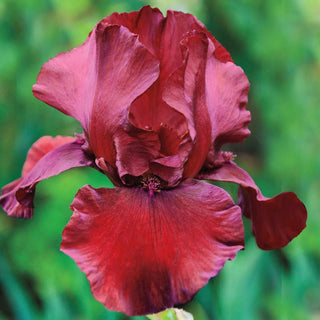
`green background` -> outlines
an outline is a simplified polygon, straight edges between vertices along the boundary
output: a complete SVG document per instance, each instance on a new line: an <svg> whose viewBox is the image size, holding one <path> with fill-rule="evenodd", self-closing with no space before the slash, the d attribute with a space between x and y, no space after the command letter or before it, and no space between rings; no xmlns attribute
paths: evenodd
<svg viewBox="0 0 320 320"><path fill-rule="evenodd" d="M320 137L318 129L320 120L320 3L316 0L275 1L255 0L198 0L164 1L148 2L165 12L168 7L195 14L228 50L237 64L244 69L251 83L248 108L252 112L251 135L243 144L229 147L239 155L235 161L251 174L266 196L272 196L282 191L294 191L306 205L308 212L307 229L284 249L267 252L257 249L248 227L246 235L246 250L239 253L235 261L228 262L218 276L210 281L185 308L199 320L216 319L273 319L320 320L320 235L320 215L318 211L320 204ZM134 0L103 1L75 0L1 0L0 8L0 186L18 178L27 152L32 143L44 135L71 135L82 130L77 122L34 98L30 90L43 63L58 54L81 44L97 21L114 12L137 10L147 2ZM129 319L122 314L108 311L92 297L87 280L70 258L59 251L62 230L72 214L68 208L77 190L84 184L100 187L110 184L104 176L90 169L75 169L39 183L35 200L36 210L33 220L21 220L7 217L2 211L0 217L0 319L111 319ZM225 184L225 186L234 196L237 189Z"/></svg>

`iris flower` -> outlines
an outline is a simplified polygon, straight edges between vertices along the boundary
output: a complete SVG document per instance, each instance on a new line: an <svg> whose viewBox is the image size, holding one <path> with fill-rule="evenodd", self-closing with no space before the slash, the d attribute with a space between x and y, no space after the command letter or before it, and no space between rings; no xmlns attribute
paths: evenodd
<svg viewBox="0 0 320 320"><path fill-rule="evenodd" d="M246 108L248 98L249 82L243 70L234 64L229 53L193 15L169 10L165 18L159 10L146 6L139 11L121 14L115 13L105 18L97 24L82 45L68 52L60 54L43 65L33 89L34 96L80 122L84 132L73 137L41 137L29 150L21 177L3 188L0 203L9 216L31 219L33 212L33 202L37 182L72 168L89 166L106 175L114 183L114 188L94 188L86 184L79 190L71 205L73 214L62 235L61 250L72 258L88 278L94 297L108 308L132 315L150 314L189 301L224 265L227 260L234 259L238 251L244 248L244 233L242 214L250 219L257 246L267 250L285 246L305 228L306 209L294 193L284 192L271 199L264 197L250 176L233 162L234 155L221 149L226 143L240 143L249 136L250 113ZM239 185L239 205L235 204L227 192L219 187L202 180L231 182Z"/></svg>

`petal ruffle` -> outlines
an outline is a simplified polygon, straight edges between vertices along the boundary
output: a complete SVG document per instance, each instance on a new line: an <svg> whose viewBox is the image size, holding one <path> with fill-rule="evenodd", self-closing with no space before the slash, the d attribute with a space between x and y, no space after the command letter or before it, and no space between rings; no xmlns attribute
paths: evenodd
<svg viewBox="0 0 320 320"><path fill-rule="evenodd" d="M134 188L94 189L88 185L79 190L71 206L74 213L63 232L61 250L74 259L80 268L87 275L94 297L109 309L123 312L130 315L138 315L154 313L177 304L184 303L191 299L198 290L207 283L208 279L216 275L227 260L235 258L236 253L243 248L244 241L243 228L240 209L225 191L215 186L196 180L188 180L173 189L151 194L140 188Z"/></svg>
<svg viewBox="0 0 320 320"><path fill-rule="evenodd" d="M101 21L90 34L88 38L83 45L65 53L60 54L44 65L33 88L34 95L39 99L67 114L77 119L89 136L90 145L97 158L102 157L111 164L115 165L115 153L113 145L112 136L121 123L130 104L156 80L159 74L159 63L156 59L138 40L138 36L132 33L125 27L117 25L111 25L105 22Z"/></svg>
<svg viewBox="0 0 320 320"><path fill-rule="evenodd" d="M0 204L8 215L23 218L31 218L33 213L33 200L35 193L36 184L40 181L75 167L92 166L92 160L83 152L82 147L83 142L70 137L57 137L53 138L46 135L35 142L29 151L27 157L22 173L22 177L3 187L0 199Z"/></svg>
<svg viewBox="0 0 320 320"><path fill-rule="evenodd" d="M234 163L230 161L220 167L208 173L202 173L197 177L201 179L230 182L235 183L240 185L239 192L239 204L243 211L244 215L251 219L253 232L258 246L262 249L267 250L284 247L306 227L307 212L305 206L297 197L293 192L284 192L272 198L267 198L263 196L261 192L247 172L240 168Z"/></svg>

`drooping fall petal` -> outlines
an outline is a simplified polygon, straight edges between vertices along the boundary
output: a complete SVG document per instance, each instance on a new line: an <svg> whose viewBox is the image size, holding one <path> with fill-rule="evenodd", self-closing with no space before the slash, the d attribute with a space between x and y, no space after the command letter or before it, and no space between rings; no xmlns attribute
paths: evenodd
<svg viewBox="0 0 320 320"><path fill-rule="evenodd" d="M261 192L247 172L240 168L234 163L230 161L226 163L219 168L213 170L207 173L201 173L197 178L218 181L223 181L235 183L240 185L239 192L239 204L243 211L244 215L251 219L253 232L258 246L262 249L269 250L285 246L305 228L307 215L306 209L302 202L297 197L293 192L284 192L272 198L267 198L263 196Z"/></svg>
<svg viewBox="0 0 320 320"><path fill-rule="evenodd" d="M74 137L64 136L58 136L54 137L48 136L44 136L40 138L32 145L27 154L26 160L23 166L22 173L22 177L23 177L30 172L40 159L49 152L57 147L69 142L74 142L75 138Z"/></svg>
<svg viewBox="0 0 320 320"><path fill-rule="evenodd" d="M74 213L64 231L61 250L74 259L80 268L87 275L94 297L109 309L125 312L130 315L138 315L158 312L173 305L186 302L220 270L227 260L234 258L238 250L242 249L244 239L240 208L234 205L229 195L223 190L215 186L196 180L187 180L174 189L157 192L151 194L140 188L95 189L85 185L77 194L71 206Z"/></svg>
<svg viewBox="0 0 320 320"><path fill-rule="evenodd" d="M72 168L92 165L92 160L83 152L82 147L83 142L70 137L54 137L44 136L34 143L29 151L22 173L22 177L10 183L2 189L2 194L0 198L0 204L9 216L13 216L21 218L31 218L33 213L33 200L35 193L36 184L40 181Z"/></svg>

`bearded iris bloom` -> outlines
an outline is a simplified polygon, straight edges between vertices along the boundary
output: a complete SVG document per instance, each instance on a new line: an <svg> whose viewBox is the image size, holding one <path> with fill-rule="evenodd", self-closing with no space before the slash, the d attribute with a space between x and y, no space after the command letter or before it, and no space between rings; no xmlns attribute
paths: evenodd
<svg viewBox="0 0 320 320"><path fill-rule="evenodd" d="M116 187L95 189L87 184L78 191L71 206L73 214L63 232L61 250L71 257L88 278L94 297L108 308L132 315L150 314L189 301L200 288L219 272L227 260L234 259L238 251L244 248L243 214L251 220L253 233L259 248L267 250L285 246L304 229L306 221L306 208L293 192L284 192L271 199L264 197L250 176L233 162L232 153L222 151L223 144L243 142L249 135L250 112L246 108L249 83L243 70L234 64L230 55L194 16L169 10L165 18L158 9L145 6L140 11L120 14L115 13L99 22L82 45L68 52L60 54L43 65L33 89L35 97L79 121L84 133L71 137L42 137L29 150L21 177L3 188L0 204L10 217L31 218L33 214L33 200L37 183L71 168L89 166L106 175ZM203 180L232 182L239 185L239 205L235 204L226 191Z"/></svg>

